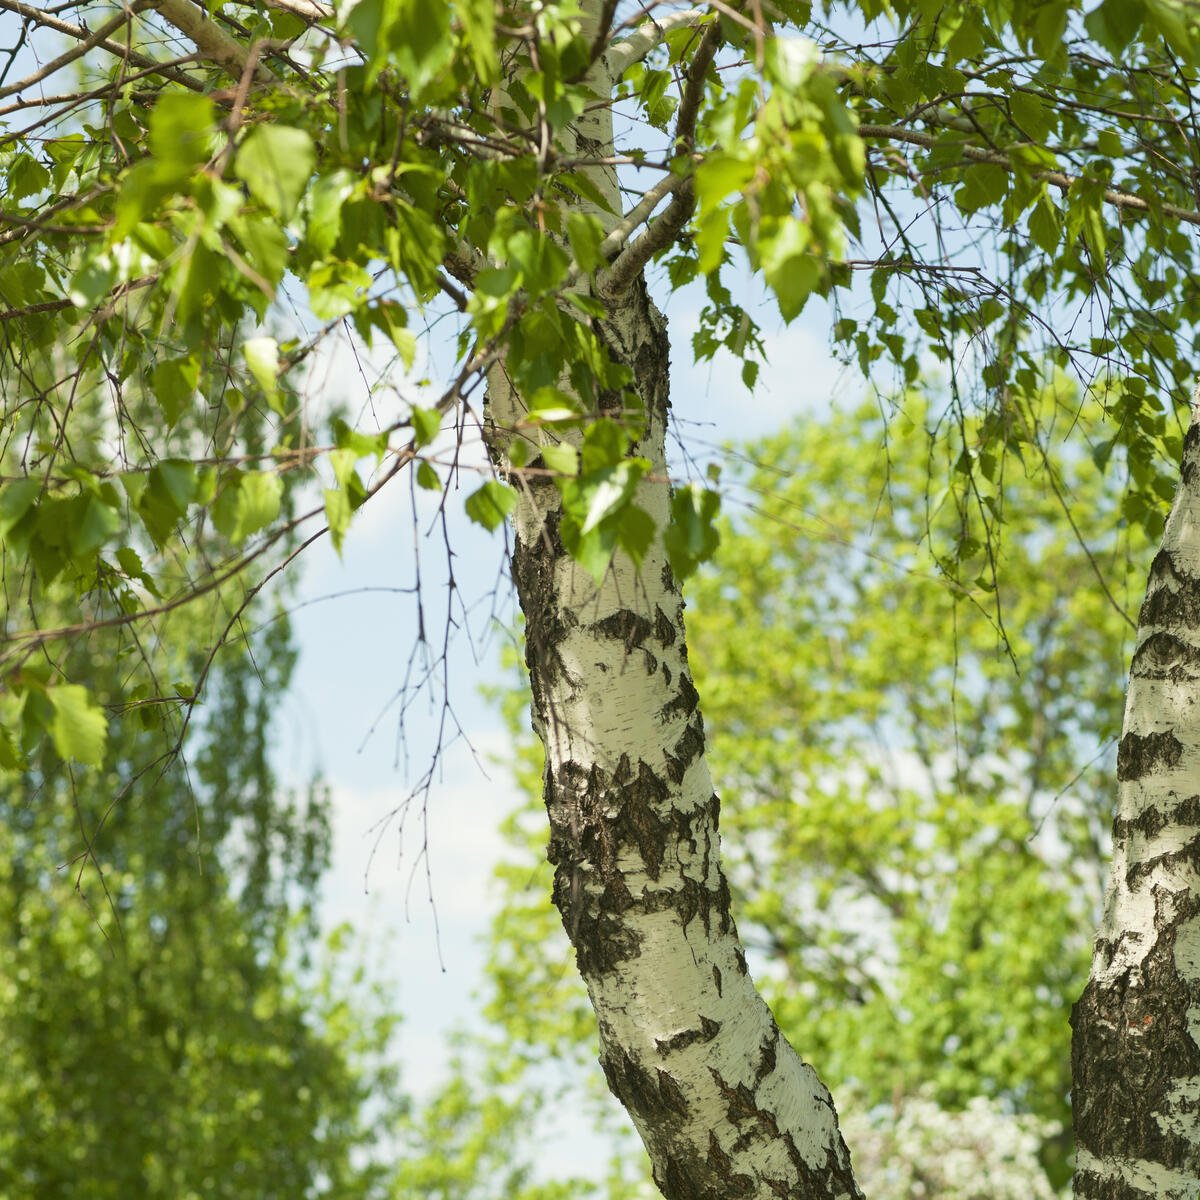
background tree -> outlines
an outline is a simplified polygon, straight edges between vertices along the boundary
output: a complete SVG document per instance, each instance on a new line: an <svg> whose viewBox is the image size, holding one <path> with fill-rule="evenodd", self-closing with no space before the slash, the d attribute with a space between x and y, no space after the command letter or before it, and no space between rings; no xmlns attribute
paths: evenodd
<svg viewBox="0 0 1200 1200"><path fill-rule="evenodd" d="M265 1196L380 1197L389 1179L366 1108L397 1121L403 1109L386 1051L395 1020L365 985L353 988L347 947L311 948L314 894L328 852L327 798L319 788L298 798L280 794L267 764L272 696L291 670L287 626L280 623L249 652L226 649L212 680L206 719L180 760L163 762L164 732L154 707L112 740L97 771L65 770L49 744L4 779L0 811L0 1051L6 1064L0 1093L0 1191L10 1195L62 1196L84 1189L95 1197ZM100 697L119 685L125 662L99 654L78 668Z"/></svg>
<svg viewBox="0 0 1200 1200"><path fill-rule="evenodd" d="M667 340L642 272L656 258L672 287L702 280L707 298L696 351L758 352L761 331L727 286L733 253L763 276L787 321L817 292L843 308L833 334L867 367L889 361L911 382L927 354L957 367L945 429L977 405L983 446L964 463L984 545L994 547L1000 519L986 492L1007 455L1034 449L1038 432L1012 420L1056 368L1105 389L1107 426L1086 428L1101 459L1124 446L1132 480L1125 513L1156 532L1181 437L1175 419L1195 313L1177 289L1195 273L1190 78L1198 57L1192 7L1173 0L1108 0L1088 12L1069 0L860 3L818 11L805 2L626 11L602 0L558 4L368 0L332 13L301 0L201 7L179 0L97 11L94 26L4 0L25 28L74 43L0 88L10 119L0 283L12 370L6 375L5 430L20 468L0 493L5 559L36 612L47 583L75 587L81 619L13 630L3 662L14 764L48 734L65 757L100 764L106 722L71 675L66 645L83 631L148 623L244 571L286 561L297 524L322 513L336 543L355 509L410 463L424 488L448 487L464 464L429 452L442 418L479 427L499 475L470 492L466 511L489 528L515 515L514 579L526 613L536 723L547 744L547 799L557 900L599 1018L606 1075L637 1123L668 1196L772 1190L857 1194L827 1092L781 1037L749 981L721 870L696 692L687 669L678 581L713 551L716 493L696 483L670 490L667 475ZM334 422L317 438L285 376L343 321L411 356L407 311L436 313L435 300L460 314L457 365L435 404L392 406L362 431ZM1088 1124L1080 1194L1193 1185L1200 1171L1187 1105L1191 1057L1124 1093L1118 1121ZM1081 1012L1076 1113L1089 1111L1103 1029L1139 1029L1164 1063L1187 1033L1191 983L1157 989L1123 1008L1140 957L1101 957L1102 982ZM1133 940L1170 952L1189 904L1147 926L1139 915L1158 884L1187 900L1193 871L1174 851L1139 872L1130 905L1111 907L1106 947ZM285 275L304 284L317 335L251 328L286 291ZM179 536L211 522L233 549L177 574ZM289 516L280 479L321 461L325 503ZM150 389L160 404L152 435L129 416L128 397ZM612 101L624 98L657 135L613 130ZM86 57L87 83L46 94L40 84ZM1144 831L1133 799L1117 827L1119 857ZM1186 814L1156 810L1155 835L1186 840ZM1178 720L1150 696L1135 736ZM261 408L281 421L260 443L245 417ZM158 42L182 35L190 48L168 60ZM472 398L486 373L489 399L481 422ZM869 298L852 287L857 269L870 270Z"/></svg>

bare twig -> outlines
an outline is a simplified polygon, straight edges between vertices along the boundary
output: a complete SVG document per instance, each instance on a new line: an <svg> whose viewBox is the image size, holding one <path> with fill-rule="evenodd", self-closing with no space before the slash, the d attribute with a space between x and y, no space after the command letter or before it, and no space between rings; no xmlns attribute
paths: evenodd
<svg viewBox="0 0 1200 1200"><path fill-rule="evenodd" d="M17 0L0 0L0 10L14 13L42 28L50 29L83 42L87 42L95 36L87 29L63 20L43 10ZM189 87L196 88L201 86L172 64L161 62L114 39L106 38L95 45L145 70L162 74Z"/></svg>
<svg viewBox="0 0 1200 1200"><path fill-rule="evenodd" d="M78 44L16 83L0 88L0 99L19 94L54 74L85 55L91 50L108 42L111 35L123 27L137 14L150 6L151 0L134 0L124 10L116 14Z"/></svg>

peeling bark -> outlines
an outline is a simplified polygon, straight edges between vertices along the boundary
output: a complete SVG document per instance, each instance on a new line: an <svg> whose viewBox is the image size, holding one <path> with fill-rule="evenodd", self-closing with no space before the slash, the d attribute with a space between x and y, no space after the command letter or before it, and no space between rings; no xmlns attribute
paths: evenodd
<svg viewBox="0 0 1200 1200"><path fill-rule="evenodd" d="M1073 1109L1078 1152L1075 1186L1076 1200L1194 1200L1200 1193L1200 656L1200 402L1194 399L1191 426L1185 440L1180 483L1159 551L1152 565L1139 624L1117 766L1118 796L1112 870L1089 982L1073 1013Z"/></svg>

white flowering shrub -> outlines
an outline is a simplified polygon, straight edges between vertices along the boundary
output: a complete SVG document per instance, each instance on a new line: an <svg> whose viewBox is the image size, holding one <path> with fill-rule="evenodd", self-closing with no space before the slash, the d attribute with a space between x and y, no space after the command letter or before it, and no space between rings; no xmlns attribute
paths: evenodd
<svg viewBox="0 0 1200 1200"><path fill-rule="evenodd" d="M842 1133L851 1149L855 1173L863 1192L873 1200L1059 1200L1038 1159L1039 1146L1058 1128L1035 1118L1007 1113L998 1102L977 1096L961 1111L945 1111L927 1097L918 1095L867 1111L843 1101Z"/></svg>

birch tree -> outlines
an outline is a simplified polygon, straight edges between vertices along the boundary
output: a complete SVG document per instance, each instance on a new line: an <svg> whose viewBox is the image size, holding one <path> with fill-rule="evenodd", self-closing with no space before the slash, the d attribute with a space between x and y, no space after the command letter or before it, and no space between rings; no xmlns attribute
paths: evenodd
<svg viewBox="0 0 1200 1200"><path fill-rule="evenodd" d="M952 373L948 422L977 407L980 433L959 457L960 501L983 525L941 564L949 579L994 595L1000 512L985 484L1039 441L1012 414L1053 368L1071 371L1104 398L1105 422L1079 428L1100 461L1128 465L1124 518L1161 533L1196 313L1193 72L1200 56L1191 5L1178 0L990 0L989 4L869 0L817 9L806 0L631 6L609 0L364 0L330 9L315 0L34 4L0 0L14 38L0 93L7 121L0 240L6 454L0 513L11 624L5 633L2 765L14 769L46 738L63 758L102 768L109 723L146 701L177 705L185 727L203 697L213 654L172 694L138 668L126 699L101 710L64 649L104 628L136 637L194 596L218 594L227 608L212 645L235 629L244 606L316 536L340 542L355 512L403 473L452 504L469 430L485 441L491 472L464 500L468 516L491 529L512 518L512 575L526 618L535 725L546 747L545 791L555 898L599 1022L603 1072L642 1135L664 1196L859 1196L828 1091L779 1031L748 973L722 869L700 707L685 648L680 583L714 549L718 487L668 474L669 350L657 297L695 282L704 297L694 352L735 354L751 387L764 344L756 308L731 287L742 270L758 274L785 323L816 294L832 306L834 342L864 367L910 380L938 360ZM1075 1089L1083 1196L1185 1195L1200 1179L1189 1005L1190 807L1144 785L1187 791L1185 605L1189 473L1147 607L1135 687L1120 766L1126 807L1115 828L1120 872L1077 1028ZM445 317L455 327L455 360L435 398L395 391L372 425L329 417L304 403L301 370L339 330L412 366L418 323ZM176 552L198 530L213 528L225 547L197 568ZM73 596L78 620L42 621L45 588ZM321 498L288 506L284 479L316 482ZM302 289L315 328L287 323ZM260 438L254 412L278 419Z"/></svg>

